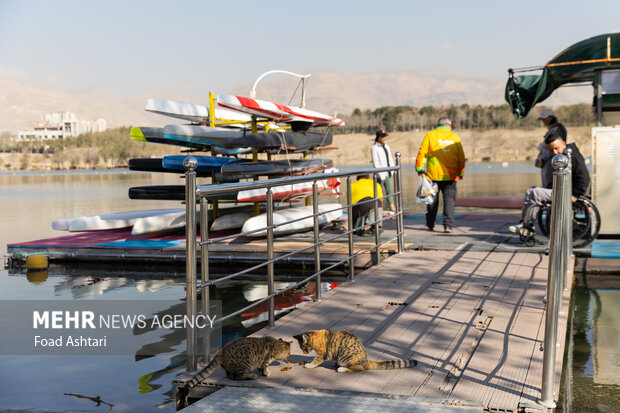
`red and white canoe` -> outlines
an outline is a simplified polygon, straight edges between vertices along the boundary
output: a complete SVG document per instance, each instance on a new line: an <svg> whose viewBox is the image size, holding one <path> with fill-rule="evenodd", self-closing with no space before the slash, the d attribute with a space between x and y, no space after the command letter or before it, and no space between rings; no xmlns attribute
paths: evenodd
<svg viewBox="0 0 620 413"><path fill-rule="evenodd" d="M266 118L278 122L303 122L310 123L314 126L340 126L344 125L344 121L340 119L324 114L303 108L284 105L263 100L249 98L231 95L217 95L217 102L218 107L237 111Z"/></svg>
<svg viewBox="0 0 620 413"><path fill-rule="evenodd" d="M271 188L273 201L277 201L282 202L294 200L307 197L313 194L312 182L305 182L288 185L279 186ZM265 202L267 189L263 188L247 190L238 192L237 199L240 202ZM325 182L326 181L317 181L317 189L319 193L329 188Z"/></svg>
<svg viewBox="0 0 620 413"><path fill-rule="evenodd" d="M312 182L303 182L290 185L284 185L271 188L273 201L284 202L305 198L312 195L313 191L313 186ZM240 202L266 202L266 188L259 188L257 189L239 191L236 199ZM331 178L317 181L317 189L319 193L328 190L337 195L340 182L338 178ZM325 169L324 173L339 172L338 168L331 168Z"/></svg>

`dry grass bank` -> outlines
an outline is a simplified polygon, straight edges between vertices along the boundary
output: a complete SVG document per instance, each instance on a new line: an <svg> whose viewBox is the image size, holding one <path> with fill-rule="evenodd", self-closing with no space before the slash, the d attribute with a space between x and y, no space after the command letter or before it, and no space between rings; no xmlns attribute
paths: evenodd
<svg viewBox="0 0 620 413"><path fill-rule="evenodd" d="M542 140L546 128L538 128L533 130L503 129L498 130L476 131L469 130L455 131L461 138L468 162L480 162L484 161L501 162L506 161L510 162L534 160L538 153L537 147ZM371 163L370 149L374 142L374 135L357 134L349 135L335 135L333 144L340 149L326 152L325 157L333 158L335 165L366 165ZM401 152L403 159L403 163L410 164L414 163L420 145L426 131L417 132L398 132L390 133L388 141L393 153ZM568 128L568 141L576 143L584 157L591 156L591 128L587 127Z"/></svg>
<svg viewBox="0 0 620 413"><path fill-rule="evenodd" d="M545 129L539 128L532 130L505 129L481 131L464 130L455 132L461 137L468 162L490 161L495 162L511 161L509 162L533 160L537 154L537 146L541 142ZM100 149L95 147L86 148L69 148L53 154L13 153L0 153L0 170L57 170L80 169L107 169L125 166L103 156ZM313 156L333 159L335 165L367 165L371 163L370 149L374 141L374 136L363 134L350 134L346 135L335 135L333 145L339 149L319 152ZM414 163L418 149L426 131L416 132L393 132L388 138L388 142L393 152L401 152L404 164ZM179 154L182 148L165 145L152 144L130 141L131 157L143 157ZM587 127L568 128L569 142L576 142L584 157L591 156L591 128Z"/></svg>

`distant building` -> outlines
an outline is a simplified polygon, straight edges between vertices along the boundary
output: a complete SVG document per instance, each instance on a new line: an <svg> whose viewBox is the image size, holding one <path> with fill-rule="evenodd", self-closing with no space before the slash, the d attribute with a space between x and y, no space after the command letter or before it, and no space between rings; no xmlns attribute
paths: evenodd
<svg viewBox="0 0 620 413"><path fill-rule="evenodd" d="M31 130L19 131L17 141L42 141L58 139L65 139L71 137L76 137L83 133L94 132L102 132L106 130L106 121L103 119L98 119L94 121L89 121L77 119L75 114L71 112L58 112L56 113L46 114L43 121L34 123Z"/></svg>

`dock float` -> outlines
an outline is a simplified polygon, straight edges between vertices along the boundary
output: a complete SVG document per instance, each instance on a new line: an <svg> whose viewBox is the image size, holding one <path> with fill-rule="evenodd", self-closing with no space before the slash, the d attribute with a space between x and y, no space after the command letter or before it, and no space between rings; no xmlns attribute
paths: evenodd
<svg viewBox="0 0 620 413"><path fill-rule="evenodd" d="M350 397L354 406L371 399L400 402L401 410L385 407L385 411L449 411L453 407L476 409L466 411L515 412L540 412L546 409L537 403L541 396L543 357L542 347L545 325L545 296L548 260L544 253L481 251L465 248L457 251L408 251L394 256L358 275L355 280L325 293L321 302L312 302L278 320L274 329L263 329L252 335L258 337L268 335L290 341L295 334L314 329L349 330L363 341L372 360L416 358L418 366L408 369L338 374L329 361L312 370L303 368L299 363L312 361L314 354L304 355L295 341L291 348L290 364L272 363L269 377L261 377L255 381L235 381L227 379L221 367L190 393L188 399L197 403L183 411L213 411L222 398L238 405L241 400L246 400L241 408L256 412L256 403L275 398L287 396L287 409L301 406L309 395ZM563 291L558 333L559 341L556 362L556 395L559 387L571 287ZM423 403L427 409L415 410L407 403ZM366 408L351 411L368 411L368 403ZM218 397L218 389L225 389Z"/></svg>

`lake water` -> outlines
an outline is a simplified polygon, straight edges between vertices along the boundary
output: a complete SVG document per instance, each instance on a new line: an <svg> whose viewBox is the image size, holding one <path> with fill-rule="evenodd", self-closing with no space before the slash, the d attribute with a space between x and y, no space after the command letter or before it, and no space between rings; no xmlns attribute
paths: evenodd
<svg viewBox="0 0 620 413"><path fill-rule="evenodd" d="M0 355L0 407L48 410L110 411L107 404L96 405L93 401L66 394L100 396L103 401L113 404L112 412L137 411L175 411L172 378L184 369L185 336L158 338L157 343L166 345L153 357L142 357L137 351L128 355L52 356L16 356ZM75 216L143 209L180 208L180 202L129 200L126 192L131 186L183 184L178 175L139 173L124 171L90 171L84 172L0 174L0 250L5 253L7 244L60 235L50 227L53 220ZM619 368L620 330L617 319L620 291L616 288L578 288L573 299L571 345L567 345L567 367L560 401L567 411L614 411L620 405ZM185 296L182 268L154 272L151 276L129 269L86 267L74 268L53 267L46 273L27 273L13 270L0 270L0 300L174 300L180 303ZM537 169L525 163L507 164L469 164L465 179L458 184L458 196L505 195L522 195L527 187L538 184L540 179ZM266 284L259 282L241 281L227 283L211 291L211 296L222 300L228 312L266 296ZM225 325L222 333L224 340L248 334L264 326L263 316L258 310L253 314L241 315ZM426 206L415 203L416 175L409 165L404 170L404 205L407 214L422 214ZM314 296L313 286L303 286L290 293L281 307L288 310L302 305ZM457 213L489 213L481 210L457 208ZM324 282L321 288L327 290L337 285L331 282Z"/></svg>

